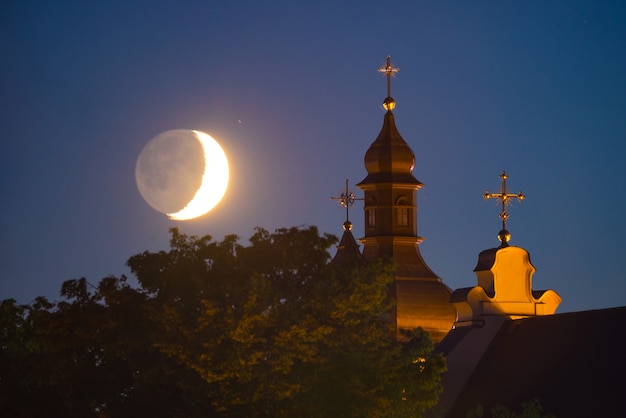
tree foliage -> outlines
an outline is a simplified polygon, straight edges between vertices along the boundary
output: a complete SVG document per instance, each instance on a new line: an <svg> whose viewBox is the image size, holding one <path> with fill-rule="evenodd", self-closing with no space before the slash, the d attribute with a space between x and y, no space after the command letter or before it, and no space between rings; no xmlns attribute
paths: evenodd
<svg viewBox="0 0 626 418"><path fill-rule="evenodd" d="M66 281L61 288L62 301L53 303L39 297L32 305L20 305L9 299L0 303L0 406L10 417L63 416L72 417L177 416L362 417L419 416L438 400L440 375L445 369L444 357L432 353L432 344L427 334L420 329L407 333L404 343L392 339L387 316L392 306L387 291L393 279L393 264L382 260L365 264L360 258L331 264L329 250L336 241L334 235L320 235L315 227L280 229L272 233L258 228L245 247L234 234L216 242L209 236L187 236L172 228L169 251L145 252L131 257L127 262L139 285L132 288L124 277L104 277L95 288L84 279Z"/></svg>

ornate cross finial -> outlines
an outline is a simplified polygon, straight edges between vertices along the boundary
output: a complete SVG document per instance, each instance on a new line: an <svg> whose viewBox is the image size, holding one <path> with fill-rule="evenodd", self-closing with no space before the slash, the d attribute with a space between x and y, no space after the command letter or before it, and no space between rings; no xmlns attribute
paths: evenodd
<svg viewBox="0 0 626 418"><path fill-rule="evenodd" d="M346 208L346 221L343 226L345 230L351 230L353 224L349 220L349 208L353 205L356 200L364 200L362 199L356 198L354 192L349 191L348 178L345 181L345 191L341 193L340 197L332 197L329 199L339 201L340 205Z"/></svg>
<svg viewBox="0 0 626 418"><path fill-rule="evenodd" d="M386 65L379 67L377 71L384 74L387 79L387 97L383 103L383 107L387 110L392 110L395 106L395 101L391 97L391 78L395 76L395 75L400 69L392 65L390 61L390 55L388 55L386 59Z"/></svg>
<svg viewBox="0 0 626 418"><path fill-rule="evenodd" d="M513 202L510 200L517 198L520 202L525 199L525 195L521 191L517 194L511 194L507 192L506 183L508 176L504 170L500 176L502 182L501 189L501 193L491 193L487 190L483 195L485 200L492 198L499 199L502 203L502 210L499 216L502 220L502 229L498 235L498 237L502 243L502 246L507 246L510 239L510 233L506 229L506 222L509 216L506 207Z"/></svg>

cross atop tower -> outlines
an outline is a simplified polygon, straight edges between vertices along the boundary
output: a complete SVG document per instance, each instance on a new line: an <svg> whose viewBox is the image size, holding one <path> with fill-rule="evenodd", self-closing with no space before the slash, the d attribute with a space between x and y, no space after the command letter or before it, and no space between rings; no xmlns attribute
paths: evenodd
<svg viewBox="0 0 626 418"><path fill-rule="evenodd" d="M517 194L511 194L507 192L506 181L508 176L504 170L500 176L501 180L501 193L491 193L487 190L483 195L484 199L487 200L494 198L500 200L502 204L502 210L499 216L502 221L502 230L499 232L498 237L502 243L502 246L507 246L510 239L510 233L506 229L506 222L509 216L506 207L513 202L510 200L517 198L520 202L525 199L525 195L521 191Z"/></svg>
<svg viewBox="0 0 626 418"><path fill-rule="evenodd" d="M356 198L354 192L349 191L348 178L345 181L345 191L341 193L340 197L331 197L330 200L337 200L341 206L346 208L346 221L343 226L345 230L351 230L353 224L349 220L349 208L353 205L356 200L364 200L361 198Z"/></svg>
<svg viewBox="0 0 626 418"><path fill-rule="evenodd" d="M387 97L383 103L383 107L387 110L392 110L395 106L395 102L391 96L391 83L390 81L400 69L392 65L390 61L390 55L388 55L386 59L386 65L379 67L377 71L384 74L387 79Z"/></svg>

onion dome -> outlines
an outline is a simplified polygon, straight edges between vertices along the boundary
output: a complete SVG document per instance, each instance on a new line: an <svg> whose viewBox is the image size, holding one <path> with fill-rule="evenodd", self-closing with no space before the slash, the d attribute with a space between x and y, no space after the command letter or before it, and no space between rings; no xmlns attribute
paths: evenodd
<svg viewBox="0 0 626 418"><path fill-rule="evenodd" d="M384 116L383 126L377 138L371 145L367 151L364 158L365 165L368 175L360 184L381 183L397 183L422 185L412 174L415 163L415 155L398 131L395 124L394 116L391 110L393 106L388 106L388 109ZM385 104L395 103L390 96L385 100Z"/></svg>

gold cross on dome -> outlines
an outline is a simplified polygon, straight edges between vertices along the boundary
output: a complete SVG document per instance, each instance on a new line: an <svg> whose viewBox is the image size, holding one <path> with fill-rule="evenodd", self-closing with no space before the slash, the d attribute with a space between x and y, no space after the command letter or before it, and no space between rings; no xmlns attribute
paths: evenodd
<svg viewBox="0 0 626 418"><path fill-rule="evenodd" d="M379 67L377 71L384 74L387 79L387 90L388 92L387 95L389 99L391 97L390 88L390 82L391 78L395 76L395 74L399 72L399 68L393 66L390 61L390 55L388 55L386 59L386 65Z"/></svg>
<svg viewBox="0 0 626 418"><path fill-rule="evenodd" d="M341 206L346 208L346 221L344 224L344 229L350 230L352 225L349 219L349 208L353 205L356 200L364 200L361 198L356 198L354 193L349 190L348 178L345 181L345 191L341 193L340 197L331 197L330 200L337 200Z"/></svg>
<svg viewBox="0 0 626 418"><path fill-rule="evenodd" d="M502 232L501 230L499 236L504 246L510 238L510 235L506 229L506 222L509 216L506 207L513 202L510 200L517 198L520 202L525 199L525 195L521 191L517 194L512 194L507 192L506 179L507 181L508 176L504 170L500 176L501 180L501 193L491 193L487 190L483 195L484 199L487 200L494 198L500 200L502 204L502 210L499 216L502 220Z"/></svg>

